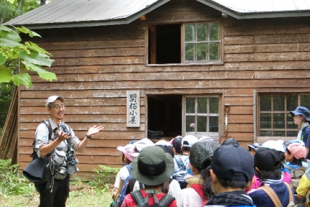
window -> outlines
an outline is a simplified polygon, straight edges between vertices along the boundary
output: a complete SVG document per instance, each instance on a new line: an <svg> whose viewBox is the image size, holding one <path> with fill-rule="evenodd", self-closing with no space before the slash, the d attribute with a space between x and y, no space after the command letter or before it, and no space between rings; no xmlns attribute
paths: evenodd
<svg viewBox="0 0 310 207"><path fill-rule="evenodd" d="M185 134L192 132L203 135L204 134L210 134L214 133L218 134L219 128L219 97L185 97ZM201 136L196 136L199 137Z"/></svg>
<svg viewBox="0 0 310 207"><path fill-rule="evenodd" d="M221 27L220 23L211 22L213 23L202 23L180 24L158 25L149 25L148 34L148 64L166 64L189 63L212 63L221 61L221 49L222 45L221 40Z"/></svg>
<svg viewBox="0 0 310 207"><path fill-rule="evenodd" d="M301 105L310 108L310 95L302 94L290 94L288 95L261 95L260 98L259 126L260 130L260 136L274 136L293 137L297 136L298 131L298 127L294 123L293 119L289 112L296 109L296 107Z"/></svg>
<svg viewBox="0 0 310 207"><path fill-rule="evenodd" d="M184 41L184 62L200 62L219 60L220 54L219 55L220 47L219 24L215 23L199 23L195 24L185 24L184 29L185 36Z"/></svg>

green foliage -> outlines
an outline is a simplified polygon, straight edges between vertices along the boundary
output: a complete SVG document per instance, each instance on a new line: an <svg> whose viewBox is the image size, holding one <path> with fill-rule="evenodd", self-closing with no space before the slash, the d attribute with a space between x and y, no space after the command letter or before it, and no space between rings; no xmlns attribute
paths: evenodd
<svg viewBox="0 0 310 207"><path fill-rule="evenodd" d="M34 185L26 180L25 178L19 176L17 172L19 164L11 165L11 160L4 160L0 159L0 195L14 195L23 194L25 195L29 193L34 191Z"/></svg>
<svg viewBox="0 0 310 207"><path fill-rule="evenodd" d="M107 191L109 188L108 183L113 183L115 176L118 172L120 169L121 168L116 168L108 167L103 165L99 165L100 169L101 170L94 169L95 173L97 174L92 181L89 182L90 185L96 187L96 189L102 190L103 191Z"/></svg>
<svg viewBox="0 0 310 207"><path fill-rule="evenodd" d="M0 135L2 130L5 121L10 104L12 96L11 92L12 90L12 84L4 84L4 83L0 85L0 120Z"/></svg>
<svg viewBox="0 0 310 207"><path fill-rule="evenodd" d="M26 34L30 37L41 37L40 35L24 27L18 27L14 30L10 28L0 24L0 83L8 83L13 81L14 85L18 86L23 84L27 88L32 86L31 78L27 71L36 72L40 78L51 81L56 79L55 73L50 72L46 70L43 66L51 66L54 60L50 59L51 54L36 44L28 41L23 44L21 42L21 38L19 34L20 33ZM17 74L18 67L20 69L19 73Z"/></svg>
<svg viewBox="0 0 310 207"><path fill-rule="evenodd" d="M40 1L34 0L23 0L25 1L19 0L0 0L0 17L2 20L2 22L5 22L17 17L40 6Z"/></svg>

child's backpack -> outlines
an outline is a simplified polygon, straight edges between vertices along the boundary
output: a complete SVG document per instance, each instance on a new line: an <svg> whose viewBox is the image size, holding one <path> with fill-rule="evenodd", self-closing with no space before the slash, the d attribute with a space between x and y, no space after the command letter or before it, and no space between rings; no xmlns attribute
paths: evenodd
<svg viewBox="0 0 310 207"><path fill-rule="evenodd" d="M174 199L175 198L167 194L165 194L159 201L157 198L153 193L150 193L144 198L139 189L138 191L134 191L130 193L133 199L137 205L137 206L144 207L151 207L149 206L158 207L167 207ZM148 204L148 200L150 197L154 197L155 204L152 205Z"/></svg>
<svg viewBox="0 0 310 207"><path fill-rule="evenodd" d="M126 195L127 188L129 184L129 181L132 176L131 177L131 173L130 169L131 165L129 164L130 165L125 165L129 173L129 175L125 180L123 184L121 192L117 198L115 202L115 207L121 207L123 201Z"/></svg>
<svg viewBox="0 0 310 207"><path fill-rule="evenodd" d="M296 192L298 186L302 176L305 174L306 168L307 167L302 166L296 169L291 168L290 166L286 166L287 169L291 170L290 175L291 175L291 179L290 186L292 188L294 197L295 199L295 203L299 203L300 201Z"/></svg>
<svg viewBox="0 0 310 207"><path fill-rule="evenodd" d="M178 181L181 187L181 189L185 188L187 184L188 183L186 183L184 178L187 173L187 170L185 165L182 160L180 155L176 155L174 158L178 166L178 170L177 170L173 173L172 178Z"/></svg>

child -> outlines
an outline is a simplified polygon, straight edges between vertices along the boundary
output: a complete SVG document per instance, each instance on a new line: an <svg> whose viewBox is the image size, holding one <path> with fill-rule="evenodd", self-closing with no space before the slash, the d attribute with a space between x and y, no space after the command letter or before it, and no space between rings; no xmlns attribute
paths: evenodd
<svg viewBox="0 0 310 207"><path fill-rule="evenodd" d="M126 196L122 204L122 207L132 207L143 204L147 204L152 205L156 203L162 204L160 206L176 207L176 202L173 197L166 194L168 192L169 180L170 176L173 174L174 168L174 163L171 154L165 153L163 149L157 146L150 146L143 149L139 154L137 158L132 162L131 169L131 173L134 178L140 182L144 184L145 188L138 191L134 191L127 195ZM160 203L164 201L166 202L164 204Z"/></svg>
<svg viewBox="0 0 310 207"><path fill-rule="evenodd" d="M127 144L125 147L121 146L117 147L117 150L121 151L122 153L121 157L123 165L123 166L117 174L116 177L112 194L112 199L115 201L118 197L121 192L124 182L126 179L130 174L130 164L132 161L133 160L132 153L134 153L134 148L136 147L132 144Z"/></svg>

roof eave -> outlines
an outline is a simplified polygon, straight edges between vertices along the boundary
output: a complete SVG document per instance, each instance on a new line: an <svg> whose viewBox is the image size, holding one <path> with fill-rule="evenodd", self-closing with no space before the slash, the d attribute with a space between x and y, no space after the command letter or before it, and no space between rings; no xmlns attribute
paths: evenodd
<svg viewBox="0 0 310 207"><path fill-rule="evenodd" d="M249 19L270 18L299 17L303 17L310 16L310 12L309 10L297 11L293 11L273 12L253 12L241 13L224 6L213 1L207 0L196 0L199 2L219 11L225 14L235 18L238 19Z"/></svg>
<svg viewBox="0 0 310 207"><path fill-rule="evenodd" d="M75 22L61 23L57 23L53 22L46 24L47 23L41 24L26 24L28 25L22 24L24 25L18 24L14 24L14 26L24 26L31 30L36 29L45 29L62 28L66 28L87 27L107 26L116 25L120 25L129 24L144 15L154 10L170 1L171 0L162 0L160 1L159 1L153 5L130 16L125 18L116 19L112 19L93 21Z"/></svg>

